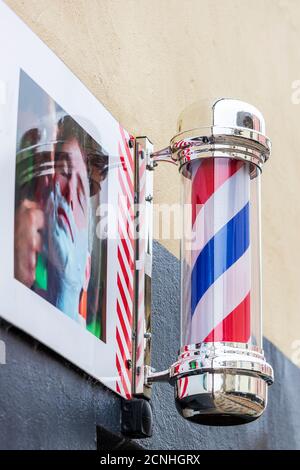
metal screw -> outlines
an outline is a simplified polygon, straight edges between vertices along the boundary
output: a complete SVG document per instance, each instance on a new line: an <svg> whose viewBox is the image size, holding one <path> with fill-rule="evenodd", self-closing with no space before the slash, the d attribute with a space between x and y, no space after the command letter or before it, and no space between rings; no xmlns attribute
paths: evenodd
<svg viewBox="0 0 300 470"><path fill-rule="evenodd" d="M145 197L145 200L148 202L152 202L153 198L151 195L149 195Z"/></svg>
<svg viewBox="0 0 300 470"><path fill-rule="evenodd" d="M151 164L147 164L146 167L146 169L150 171L154 171L154 168L158 166L158 163L155 161L151 161Z"/></svg>
<svg viewBox="0 0 300 470"><path fill-rule="evenodd" d="M132 360L131 359L127 359L126 363L126 367L129 369L133 368L132 367Z"/></svg>
<svg viewBox="0 0 300 470"><path fill-rule="evenodd" d="M129 148L133 148L134 146L134 140L135 139L131 138L128 140L128 144Z"/></svg>

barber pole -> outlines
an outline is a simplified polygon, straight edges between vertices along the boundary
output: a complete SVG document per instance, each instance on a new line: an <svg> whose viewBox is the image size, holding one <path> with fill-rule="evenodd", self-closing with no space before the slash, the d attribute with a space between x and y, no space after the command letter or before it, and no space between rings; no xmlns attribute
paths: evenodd
<svg viewBox="0 0 300 470"><path fill-rule="evenodd" d="M195 161L190 164L191 184L191 216L193 240L191 244L191 300L189 312L190 320L189 343L222 341L248 343L250 336L250 292L251 282L249 209L250 199L250 175L248 163L224 158Z"/></svg>
<svg viewBox="0 0 300 470"><path fill-rule="evenodd" d="M273 381L273 368L265 361L262 344L260 217L260 177L263 165L269 157L271 147L269 139L265 135L265 124L262 114L253 106L238 100L222 98L218 100L196 103L185 110L178 119L178 134L171 139L170 146L154 153L153 158L157 161L169 161L177 164L181 174L182 198L181 279L181 345L178 360L166 371L149 374L148 382L161 381L163 377L175 386L175 399L178 410L184 418L197 423L212 425L229 425L246 423L255 419L261 415L267 404L267 388Z"/></svg>

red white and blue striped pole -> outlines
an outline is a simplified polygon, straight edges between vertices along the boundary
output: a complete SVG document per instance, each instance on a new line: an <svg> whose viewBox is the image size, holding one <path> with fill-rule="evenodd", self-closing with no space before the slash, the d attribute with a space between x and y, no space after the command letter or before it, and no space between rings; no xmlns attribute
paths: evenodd
<svg viewBox="0 0 300 470"><path fill-rule="evenodd" d="M227 158L210 158L191 162L191 192L192 230L195 236L191 245L191 297L190 312L191 318L190 343L211 342L234 342L247 343L250 338L250 299L251 277L250 250L250 222L249 217L250 205L250 179L249 164Z"/></svg>

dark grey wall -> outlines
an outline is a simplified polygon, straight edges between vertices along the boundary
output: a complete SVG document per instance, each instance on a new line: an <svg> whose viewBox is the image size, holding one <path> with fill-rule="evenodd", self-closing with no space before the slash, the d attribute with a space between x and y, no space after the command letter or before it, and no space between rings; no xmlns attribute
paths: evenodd
<svg viewBox="0 0 300 470"><path fill-rule="evenodd" d="M119 399L89 378L55 354L32 340L6 323L1 323L0 337L6 342L7 365L0 365L0 449L95 449L97 444L96 422L117 432L119 425Z"/></svg>
<svg viewBox="0 0 300 470"><path fill-rule="evenodd" d="M7 323L2 321L0 325L0 338L6 342L7 364L0 366L0 449L77 449L126 448L136 446L120 436L120 399L57 355ZM154 384L153 403L155 424L153 438L139 441L138 445L152 449L300 449L300 411L297 400L300 389L300 370L289 361L269 342L265 341L266 356L275 369L275 383L270 390L269 404L266 412L258 421L238 427L219 428L199 426L187 422L176 413L173 397L173 389L167 384ZM159 369L165 369L175 360L179 343L179 261L156 242L154 248L153 291L153 366Z"/></svg>

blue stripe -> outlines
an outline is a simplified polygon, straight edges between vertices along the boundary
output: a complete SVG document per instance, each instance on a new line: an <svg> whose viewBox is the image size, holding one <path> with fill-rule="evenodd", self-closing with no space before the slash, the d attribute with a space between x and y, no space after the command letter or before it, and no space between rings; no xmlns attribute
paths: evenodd
<svg viewBox="0 0 300 470"><path fill-rule="evenodd" d="M250 241L249 226L249 201L236 215L209 240L200 253L193 268L191 279L191 313L193 314L198 303L204 294L212 284L242 256L247 249ZM208 316L214 312L207 312Z"/></svg>

